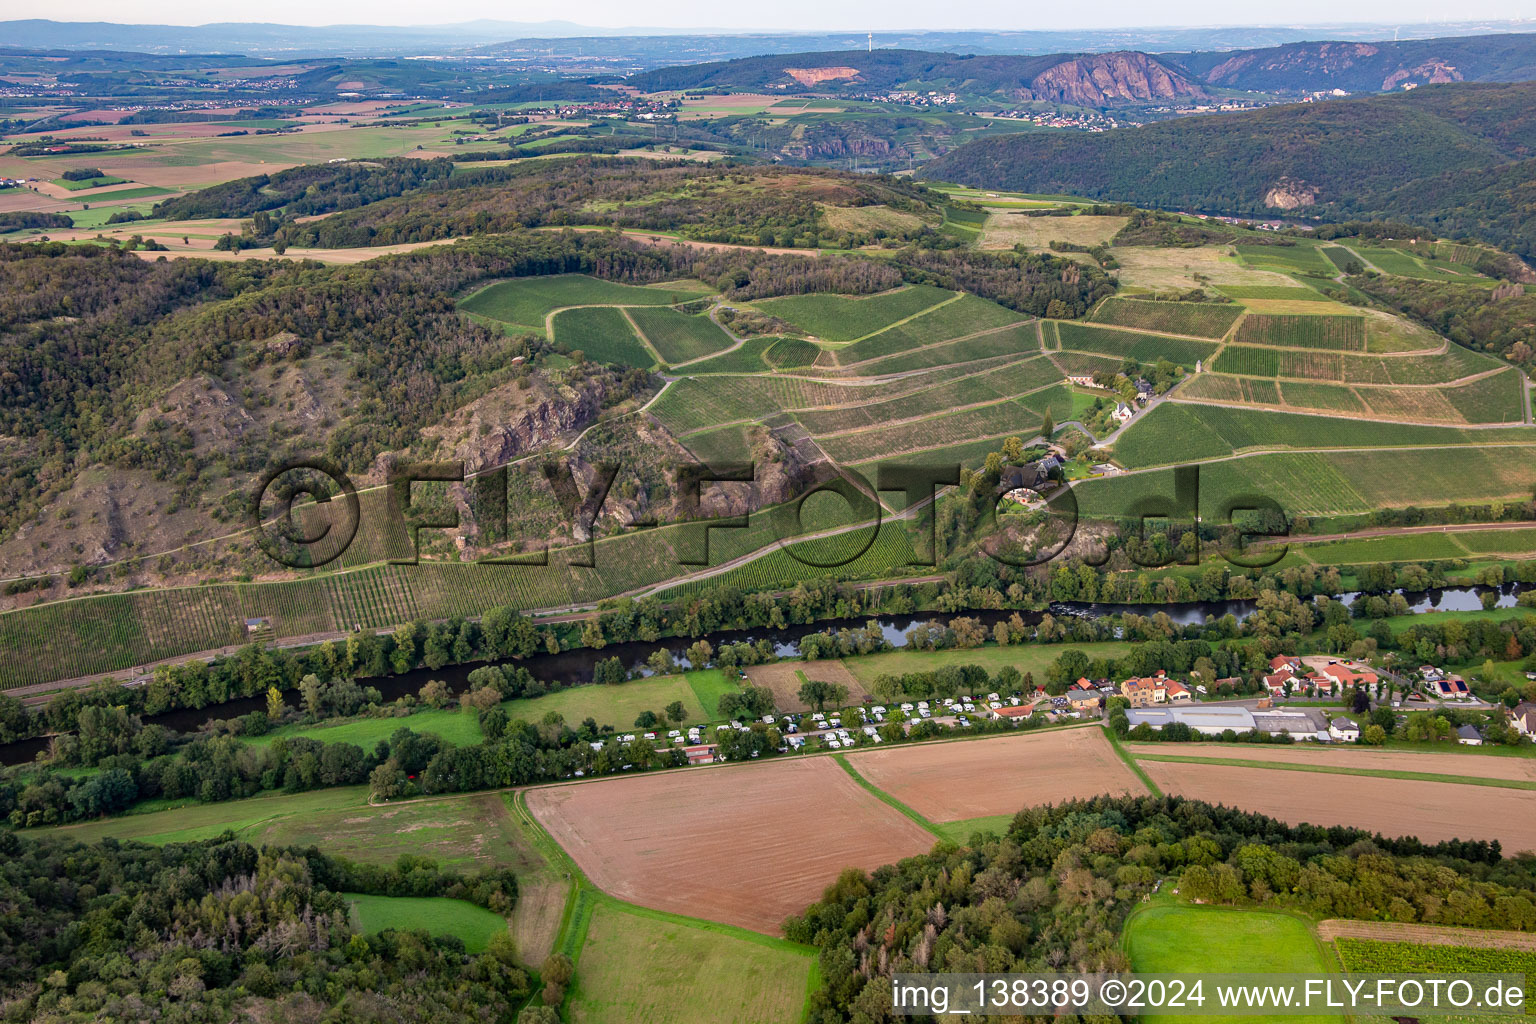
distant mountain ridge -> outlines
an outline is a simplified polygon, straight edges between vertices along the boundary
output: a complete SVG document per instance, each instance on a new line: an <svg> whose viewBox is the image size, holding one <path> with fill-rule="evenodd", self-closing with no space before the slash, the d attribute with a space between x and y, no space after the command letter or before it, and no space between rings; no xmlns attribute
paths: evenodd
<svg viewBox="0 0 1536 1024"><path fill-rule="evenodd" d="M1447 82L1507 82L1536 80L1536 32L1391 42L1304 42L1260 49L1161 53L1127 50L1104 53L1062 53L1037 56L950 53L907 49L839 50L753 56L726 61L666 67L632 76L626 82L646 90L710 88L840 93L910 88L951 90L998 95L1015 101L1044 100L1098 108L1140 103L1208 99L1217 91L1234 90L1296 96L1340 90L1350 93L1391 91Z"/></svg>
<svg viewBox="0 0 1536 1024"><path fill-rule="evenodd" d="M1110 106L1208 97L1206 90L1179 69L1151 55L1132 50L1101 54L1057 54L1041 56L963 55L910 50L876 50L864 52L842 51L751 57L726 62L670 67L629 77L627 84L645 91L716 88L847 93L917 88L993 94L1014 101L1043 100L1085 106Z"/></svg>
<svg viewBox="0 0 1536 1024"><path fill-rule="evenodd" d="M1536 34L1510 34L1386 42L1323 41L1297 43L1260 49L1169 55L1165 58L1210 87L1270 92L1343 90L1351 93L1389 91L1409 86L1455 82L1506 82L1536 79Z"/></svg>

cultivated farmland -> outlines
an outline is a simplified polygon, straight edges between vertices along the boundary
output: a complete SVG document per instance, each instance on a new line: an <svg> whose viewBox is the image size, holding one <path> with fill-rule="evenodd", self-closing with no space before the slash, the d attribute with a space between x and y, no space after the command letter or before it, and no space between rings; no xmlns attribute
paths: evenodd
<svg viewBox="0 0 1536 1024"><path fill-rule="evenodd" d="M676 772L530 789L527 805L596 886L619 898L657 909L714 919L773 935L785 917L811 902L846 866L873 868L930 849L934 836L863 789L830 758L818 758ZM804 829L817 827L803 815L808 808L835 827L819 828L814 842L808 842Z"/></svg>
<svg viewBox="0 0 1536 1024"><path fill-rule="evenodd" d="M753 305L802 329L807 333L825 342L852 342L955 297L956 293L927 285L909 286L867 297L821 294L800 295L759 301Z"/></svg>
<svg viewBox="0 0 1536 1024"><path fill-rule="evenodd" d="M1412 835L1431 843L1452 839L1498 839L1508 853L1536 849L1536 791L1360 776L1341 787L1324 778L1298 780L1296 773L1216 764L1201 764L1143 761L1140 766L1163 792L1273 816L1290 824L1339 825L1361 828L1391 836Z"/></svg>
<svg viewBox="0 0 1536 1024"><path fill-rule="evenodd" d="M1243 343L1298 348L1350 351L1365 351L1364 319L1359 316L1315 316L1254 314L1245 317L1238 327L1234 340Z"/></svg>
<svg viewBox="0 0 1536 1024"><path fill-rule="evenodd" d="M1031 732L970 741L926 744L914 747L862 750L847 755L847 761L864 779L934 822L945 822L1015 813L1025 807L1105 794L1118 795L1143 794L1146 789L1113 750L1101 729L1090 727Z"/></svg>
<svg viewBox="0 0 1536 1024"><path fill-rule="evenodd" d="M504 281L484 288L465 299L460 305L465 311L543 332L546 318L554 310L570 306L594 305L669 306L706 294L707 288L694 282L674 282L665 286L645 287L622 284L581 275L567 274Z"/></svg>
<svg viewBox="0 0 1536 1024"><path fill-rule="evenodd" d="M1243 311L1240 305L1179 302L1154 302L1130 298L1112 297L1103 301L1088 318L1092 322L1156 333L1176 334L1218 339L1227 333ZM1233 289L1222 289L1232 295ZM1282 289L1293 292L1299 289Z"/></svg>
<svg viewBox="0 0 1536 1024"><path fill-rule="evenodd" d="M1175 751L1180 758L1190 757L1214 761L1263 761L1283 765L1319 766L1335 771L1361 770L1427 773L1536 783L1536 759L1485 754L1431 751L1380 750L1367 748L1302 745L1280 747L1256 745L1233 746L1212 744L1172 747L1162 744L1126 743L1125 748L1133 757L1167 755Z"/></svg>
<svg viewBox="0 0 1536 1024"><path fill-rule="evenodd" d="M622 310L614 307L583 307L563 310L555 314L551 322L552 340L566 350L582 352L586 358L602 362L642 368L648 368L656 363L656 358L641 342Z"/></svg>
<svg viewBox="0 0 1536 1024"><path fill-rule="evenodd" d="M667 363L683 363L702 358L730 347L733 343L730 337L705 314L687 314L665 307L639 307L626 311L640 333Z"/></svg>

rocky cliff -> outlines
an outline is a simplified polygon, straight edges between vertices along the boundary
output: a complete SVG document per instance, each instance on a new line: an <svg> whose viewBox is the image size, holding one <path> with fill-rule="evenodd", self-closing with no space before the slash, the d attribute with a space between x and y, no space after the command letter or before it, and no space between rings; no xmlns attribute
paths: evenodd
<svg viewBox="0 0 1536 1024"><path fill-rule="evenodd" d="M1079 56L1062 62L1035 76L1016 98L1024 100L1039 100L1093 107L1103 107L1164 101L1175 102L1204 99L1209 95L1199 83L1148 54L1136 51Z"/></svg>

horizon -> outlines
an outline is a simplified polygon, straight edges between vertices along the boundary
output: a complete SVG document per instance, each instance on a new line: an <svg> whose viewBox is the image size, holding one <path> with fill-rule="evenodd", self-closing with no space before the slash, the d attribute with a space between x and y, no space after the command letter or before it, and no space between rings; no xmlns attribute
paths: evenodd
<svg viewBox="0 0 1536 1024"><path fill-rule="evenodd" d="M905 22L823 24L819 6L800 0L783 9L779 20L791 24L703 24L690 20L687 12L698 6L686 0L674 0L653 9L660 15L638 25L624 17L628 7L607 0L585 6L597 16L578 20L556 16L502 17L495 6L478 0L466 6L463 16L445 20L404 20L386 12L415 13L415 7L359 3L355 0L325 6L327 10L368 12L371 17L318 20L307 16L315 7L285 0L267 7L269 16L261 19L206 17L207 6L179 0L169 2L116 4L98 0L85 0L63 17L4 19L13 22L42 22L66 25L99 24L203 29L224 26L280 25L321 29L438 29L480 23L589 29L609 35L684 34L715 35L805 35L847 33L1030 32L1153 31L1273 28L1299 30L1324 30L1334 27L1380 26L1383 30L1487 23L1536 28L1536 19L1515 0L1483 0L1475 10L1453 20L1434 17L1444 9L1428 0L1409 0L1407 4L1378 0L1359 0L1350 7L1357 13L1341 18L1328 0L1307 0L1294 10L1312 10L1317 14L1288 19L1233 17L1231 12L1205 0L1191 0L1164 19L1136 20L1112 15L1121 10L1143 17L1149 12L1118 1L1097 18L1014 24L1017 14L994 2L982 6L969 25L940 24L926 9L912 8L922 15ZM1223 16L1203 21L1197 14L1206 8ZM984 11L997 7L1001 16L990 20ZM888 6L877 12L880 19L890 17Z"/></svg>

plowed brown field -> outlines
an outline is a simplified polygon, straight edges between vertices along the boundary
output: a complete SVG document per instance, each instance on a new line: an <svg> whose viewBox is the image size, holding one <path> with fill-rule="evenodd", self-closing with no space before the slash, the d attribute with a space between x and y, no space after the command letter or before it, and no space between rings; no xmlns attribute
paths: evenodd
<svg viewBox="0 0 1536 1024"><path fill-rule="evenodd" d="M1414 835L1430 843L1456 838L1499 840L1506 854L1536 849L1536 791L1459 784L1367 777L1343 778L1225 765L1143 761L1140 766L1165 793L1266 814L1291 824L1340 825L1358 827L1391 836Z"/></svg>
<svg viewBox="0 0 1536 1024"><path fill-rule="evenodd" d="M1018 734L988 739L858 751L847 756L848 763L873 784L933 821L944 822L1013 813L1025 807L1100 795L1145 795L1145 787L1114 751L1098 727Z"/></svg>
<svg viewBox="0 0 1536 1024"><path fill-rule="evenodd" d="M720 921L776 935L784 918L815 901L846 867L872 868L929 850L936 841L931 834L863 789L830 757L651 774L532 789L525 794L528 807L596 885L612 895L651 908Z"/></svg>
<svg viewBox="0 0 1536 1024"><path fill-rule="evenodd" d="M1269 761L1284 764L1314 765L1344 771L1356 769L1399 771L1536 782L1536 758L1514 757L1472 753L1452 753L1381 750L1358 746L1328 747L1310 744L1280 747L1265 747L1246 744L1238 746L1214 744L1126 744L1126 749L1133 757L1169 755L1215 760Z"/></svg>

